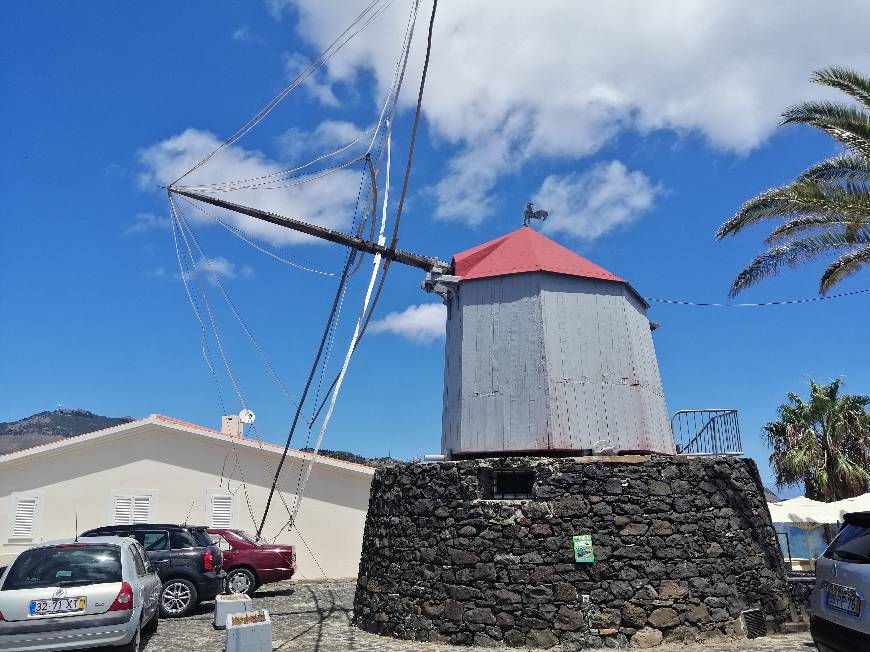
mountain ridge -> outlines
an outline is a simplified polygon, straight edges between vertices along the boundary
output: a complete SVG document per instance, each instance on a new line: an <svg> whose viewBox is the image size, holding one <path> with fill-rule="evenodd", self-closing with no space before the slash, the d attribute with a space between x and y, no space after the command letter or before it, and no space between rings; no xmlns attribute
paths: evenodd
<svg viewBox="0 0 870 652"><path fill-rule="evenodd" d="M44 411L12 422L0 422L0 455L15 452L36 446L52 443L67 438L131 422L133 417L111 417L99 415L85 409L77 408L64 408L51 411ZM341 460L377 467L387 462L390 458L369 458L347 451L320 450L322 454ZM312 451L311 447L303 450Z"/></svg>
<svg viewBox="0 0 870 652"><path fill-rule="evenodd" d="M50 443L74 436L134 421L133 417L110 417L99 415L84 409L76 408L65 408L51 411L44 411L12 422L0 422L0 455L26 449L31 447Z"/></svg>

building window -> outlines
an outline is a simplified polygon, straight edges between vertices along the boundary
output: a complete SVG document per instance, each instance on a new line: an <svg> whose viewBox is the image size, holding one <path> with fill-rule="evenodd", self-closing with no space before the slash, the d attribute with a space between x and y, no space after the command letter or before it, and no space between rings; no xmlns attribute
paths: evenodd
<svg viewBox="0 0 870 652"><path fill-rule="evenodd" d="M526 469L481 469L478 477L484 499L495 500L520 500L533 498L533 490L535 478L534 470Z"/></svg>
<svg viewBox="0 0 870 652"><path fill-rule="evenodd" d="M11 533L11 539L24 539L33 540L35 537L36 523L36 519L38 504L38 496L27 495L25 496L19 496L15 498L15 508Z"/></svg>
<svg viewBox="0 0 870 652"><path fill-rule="evenodd" d="M146 523L151 519L152 495L116 495L114 498L113 525L129 525L137 523Z"/></svg>
<svg viewBox="0 0 870 652"><path fill-rule="evenodd" d="M229 528L232 526L233 506L233 496L229 494L223 494L215 493L211 495L210 504L210 525L214 528Z"/></svg>

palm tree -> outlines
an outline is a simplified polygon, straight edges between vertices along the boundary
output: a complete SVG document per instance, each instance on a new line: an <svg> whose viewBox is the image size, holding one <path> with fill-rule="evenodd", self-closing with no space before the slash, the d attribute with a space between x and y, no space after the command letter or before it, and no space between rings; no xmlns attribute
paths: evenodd
<svg viewBox="0 0 870 652"><path fill-rule="evenodd" d="M819 293L824 295L836 284L870 262L870 78L846 68L832 67L815 72L811 81L846 92L858 103L805 102L788 109L782 116L781 124L806 124L820 129L842 144L843 150L839 155L810 167L793 182L767 191L745 202L733 217L722 225L716 233L717 240L736 234L747 226L766 220L785 219L771 233L765 242L772 247L753 260L733 281L730 291L732 297L762 279L777 273L784 264L795 266L823 255L836 254L836 258L822 274Z"/></svg>
<svg viewBox="0 0 870 652"><path fill-rule="evenodd" d="M867 412L870 396L840 394L842 382L834 379L829 385L820 385L810 380L810 399L806 404L797 394L788 393L788 402L779 406L779 420L765 425L762 432L773 451L769 460L775 472L777 488L804 483L806 496L815 500L834 501L859 495L867 491L870 483L870 416Z"/></svg>

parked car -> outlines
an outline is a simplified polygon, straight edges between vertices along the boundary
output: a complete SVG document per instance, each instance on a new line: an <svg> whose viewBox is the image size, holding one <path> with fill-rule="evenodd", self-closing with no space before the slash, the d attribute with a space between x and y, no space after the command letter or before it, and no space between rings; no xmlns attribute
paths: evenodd
<svg viewBox="0 0 870 652"><path fill-rule="evenodd" d="M162 583L160 602L161 614L166 617L179 617L189 614L199 602L212 599L223 591L225 575L222 569L222 554L218 547L211 541L204 526L196 526L165 524L142 524L107 526L83 532L80 537L116 535L133 537L143 546L152 564L156 568Z"/></svg>
<svg viewBox="0 0 870 652"><path fill-rule="evenodd" d="M208 531L224 555L224 568L227 574L226 589L228 593L242 593L250 595L264 584L292 579L296 568L296 556L294 547L287 545L272 545L257 540L246 532L234 529L210 528Z"/></svg>
<svg viewBox="0 0 870 652"><path fill-rule="evenodd" d="M54 651L82 649L97 646L113 645L125 652L138 651L142 632L151 633L158 628L161 582L141 545L135 539L115 537L99 537L85 539L50 542L33 546L21 552L0 578L0 650Z"/></svg>
<svg viewBox="0 0 870 652"><path fill-rule="evenodd" d="M870 586L870 512L847 513L844 517L845 524L823 554L816 562L816 581L811 600L811 635L820 652L853 652L857 650L870 650Z"/></svg>

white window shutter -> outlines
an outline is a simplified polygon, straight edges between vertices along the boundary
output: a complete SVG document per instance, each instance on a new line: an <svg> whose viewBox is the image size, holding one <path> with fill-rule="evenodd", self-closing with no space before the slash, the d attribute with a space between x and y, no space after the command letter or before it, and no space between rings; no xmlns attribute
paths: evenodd
<svg viewBox="0 0 870 652"><path fill-rule="evenodd" d="M115 525L128 525L138 523L146 523L150 520L151 510L151 495L117 495L114 500L114 516L113 520Z"/></svg>
<svg viewBox="0 0 870 652"><path fill-rule="evenodd" d="M132 523L146 523L150 520L151 500L151 496L146 495L144 496L136 496L132 497Z"/></svg>
<svg viewBox="0 0 870 652"><path fill-rule="evenodd" d="M128 525L132 524L133 510L133 496L116 496L114 503L114 510L113 525Z"/></svg>
<svg viewBox="0 0 870 652"><path fill-rule="evenodd" d="M37 497L26 497L16 499L15 515L12 534L13 538L33 538L34 525L37 503Z"/></svg>
<svg viewBox="0 0 870 652"><path fill-rule="evenodd" d="M211 527L218 528L230 528L232 524L232 517L233 497L228 494L214 494L211 498Z"/></svg>

